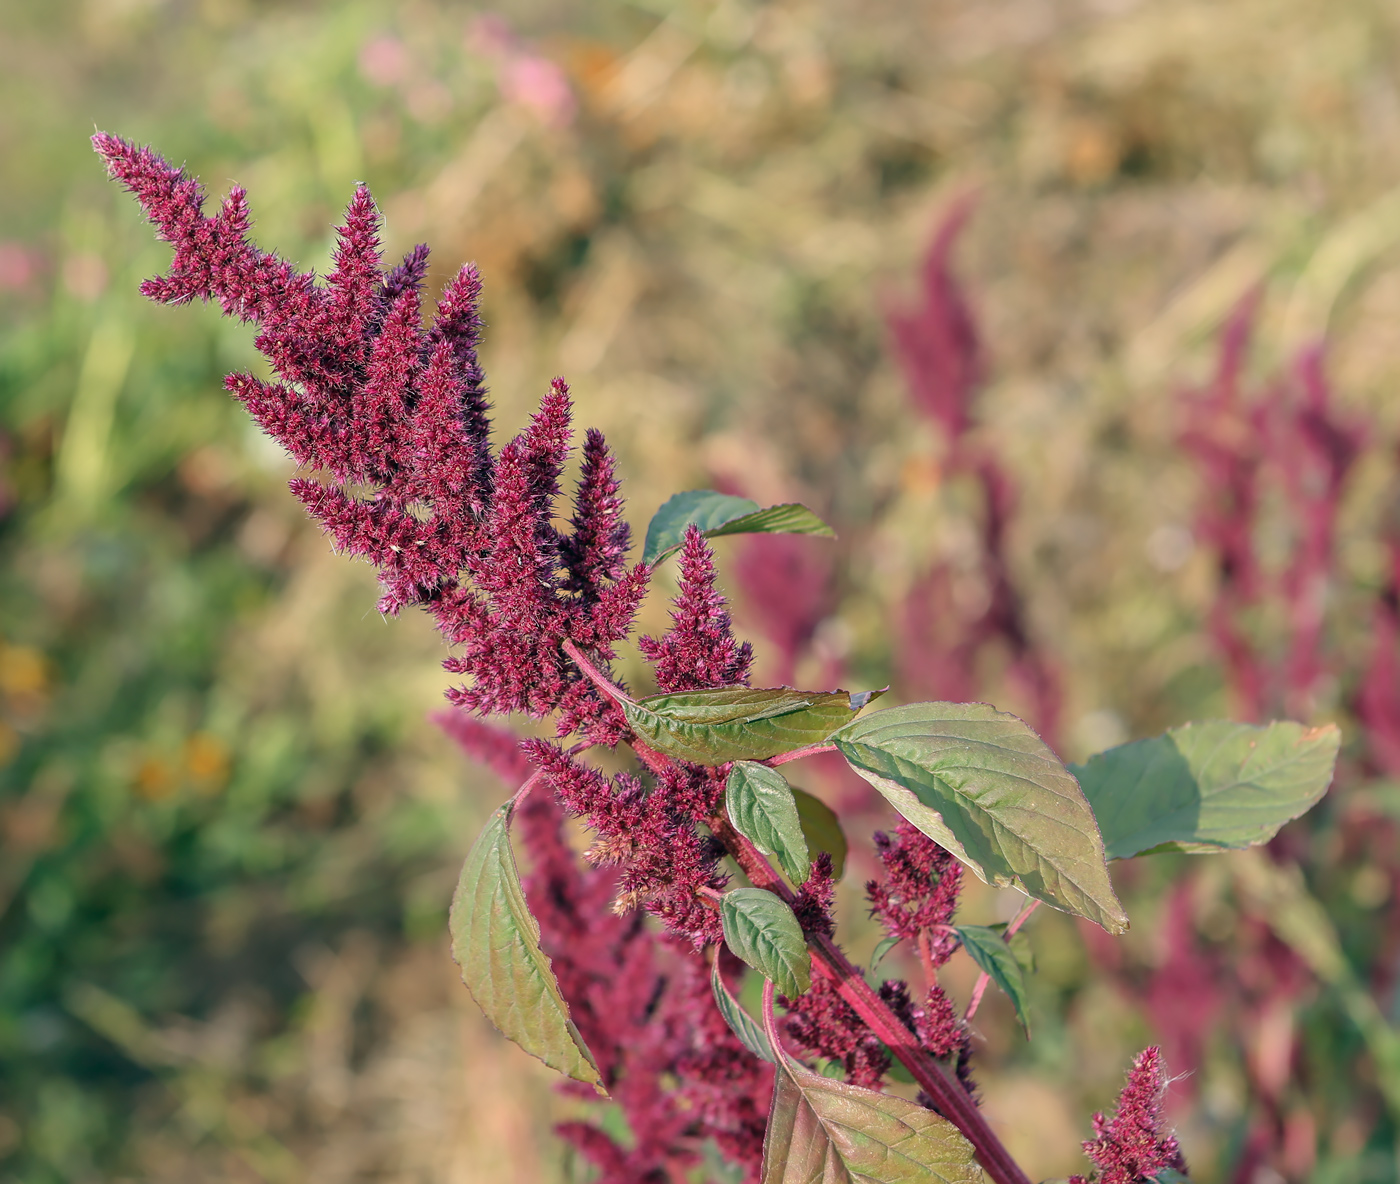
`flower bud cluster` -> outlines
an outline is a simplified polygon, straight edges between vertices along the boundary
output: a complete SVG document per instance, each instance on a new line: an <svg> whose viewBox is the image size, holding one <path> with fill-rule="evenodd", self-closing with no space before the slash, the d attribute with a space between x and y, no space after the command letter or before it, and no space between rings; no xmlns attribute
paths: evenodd
<svg viewBox="0 0 1400 1184"><path fill-rule="evenodd" d="M390 614L411 603L426 607L458 652L445 665L470 680L448 694L456 703L482 714L521 712L538 718L559 711L561 732L580 731L601 742L617 741L620 715L561 653L566 638L607 661L614 643L627 635L650 574L645 566L625 567L628 536L611 457L599 433L589 432L570 531L552 526L559 479L569 447L571 407L567 385L557 378L527 428L492 456L485 381L478 360L481 282L474 266L464 266L446 288L428 325L420 303L428 251L421 245L386 275L381 266L379 215L367 187L359 187L339 228L333 268L324 284L250 242L246 193L235 186L214 216L205 216L202 186L149 150L101 133L93 141L111 173L133 193L174 253L169 273L142 284L145 295L164 304L217 299L227 314L258 325L257 346L273 366L275 382L235 373L225 383L267 433L314 475L295 478L291 489L343 549L373 563L384 587L379 609Z"/></svg>

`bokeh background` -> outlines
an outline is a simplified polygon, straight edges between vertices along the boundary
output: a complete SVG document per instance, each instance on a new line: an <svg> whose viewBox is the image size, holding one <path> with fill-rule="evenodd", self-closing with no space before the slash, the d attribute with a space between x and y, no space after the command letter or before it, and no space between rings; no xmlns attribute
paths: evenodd
<svg viewBox="0 0 1400 1184"><path fill-rule="evenodd" d="M823 588L813 632L785 650L761 601L734 587L737 619L759 649L759 677L817 678L840 665L854 684L901 686L901 622L923 572L948 570L953 622L986 595L979 487L957 475L947 436L912 404L887 319L913 301L922 252L955 202L973 202L953 258L985 340L986 371L969 436L1019 487L1004 553L1033 644L1055 674L1056 742L1067 759L1235 705L1207 625L1222 573L1195 530L1206 486L1180 441L1184 389L1209 381L1222 323L1250 291L1259 299L1248 375L1262 383L1321 340L1338 413L1369 424L1339 501L1340 540L1325 591L1329 672L1295 710L1349 729L1346 783L1290 848L1299 877L1237 871L1235 857L1119 869L1135 929L1114 951L1046 909L1029 927L1037 965L1034 1042L1023 1043L1000 1000L983 1007L979 1078L989 1112L1035 1179L1078 1171L1090 1112L1111 1102L1131 1055L1161 1032L1165 994L1210 1019L1171 1109L1199 1180L1394 1180L1397 951L1395 801L1349 711L1350 678L1373 643L1369 606L1387 578L1400 339L1400 13L1380 0L731 0L682 2L326 3L241 0L16 0L0 6L0 1127L0 1180L578 1182L590 1178L548 1129L578 1104L554 1096L549 1073L489 1030L456 980L445 941L446 908L463 851L508 788L464 759L427 719L441 704L440 644L424 619L380 620L371 571L334 555L284 491L290 462L258 437L219 386L226 370L259 366L249 331L207 308L155 309L135 289L169 257L87 147L96 127L151 143L220 191L235 179L250 190L259 242L304 266L327 267L333 222L359 179L380 199L391 253L430 241L436 283L473 258L486 276L486 360L500 433L515 431L555 372L620 453L636 529L671 491L710 486L812 505L838 526L839 542L802 541L788 560ZM1182 924L1218 953L1252 949L1293 986L1221 1011L1235 963L1178 979ZM977 694L1034 716L1006 655L992 645L976 664ZM868 954L856 860L842 899L854 954ZM866 814L852 838L891 820L847 784L820 789ZM972 919L1006 918L1017 902L970 890ZM1263 553L1287 552L1287 507L1261 527ZM664 572L644 612L649 629L665 622ZM1166 884L1186 874L1192 893L1168 918ZM1287 628L1263 614L1260 644ZM974 976L951 965L955 994Z"/></svg>

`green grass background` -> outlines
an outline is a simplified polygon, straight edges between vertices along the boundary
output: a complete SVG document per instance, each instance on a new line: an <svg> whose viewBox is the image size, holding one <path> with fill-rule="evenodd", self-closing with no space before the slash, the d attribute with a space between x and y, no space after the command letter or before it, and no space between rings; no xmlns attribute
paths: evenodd
<svg viewBox="0 0 1400 1184"><path fill-rule="evenodd" d="M891 677L894 606L928 561L972 554L976 504L941 472L941 440L910 412L883 326L883 308L908 296L922 245L950 200L976 190L979 206L958 253L993 361L979 422L1023 487L1012 547L1036 632L1066 674L1066 757L1230 707L1201 623L1213 589L1208 556L1159 557L1191 521L1198 487L1173 445L1179 387L1208 373L1213 335L1236 299L1261 284L1260 375L1323 334L1340 400L1380 425L1348 494L1331 644L1348 660L1366 649L1364 598L1381 576L1400 356L1400 18L1372 0L791 0L769 3L516 2L500 10L517 42L494 50L486 10L458 3L258 3L253 0L14 0L0 7L0 475L0 1181L550 1181L588 1178L547 1131L566 1110L542 1068L494 1036L454 979L443 928L457 861L505 787L464 763L426 721L446 680L426 620L380 620L370 570L333 555L285 493L289 462L258 438L219 386L226 370L259 366L249 331L206 308L153 308L135 290L168 256L87 147L94 128L148 141L221 192L233 179L249 187L260 244L324 271L333 224L357 180L369 181L386 214L389 250L432 242L435 284L472 257L487 279L487 362L500 434L515 431L554 372L573 381L582 422L603 428L620 453L636 529L670 492L726 480L763 502L804 499L839 525L840 604L820 636L866 686ZM1000 1000L983 1009L980 1077L989 1111L1035 1179L1079 1170L1089 1111L1112 1100L1130 1055L1151 1038L1151 1016L1093 974L1076 928L1051 914L1036 920L1038 1037L1025 1047ZM1374 1070L1324 990L1300 1018L1330 1073L1297 1106L1333 1090L1298 1178L1394 1179L1387 1121L1348 1126L1348 1100ZM1224 1039L1179 1123L1201 1180L1222 1179L1250 1106L1236 1053ZM1318 889L1368 958L1389 890L1345 867ZM560 67L578 107L552 123L501 85L509 61L534 54ZM1150 967L1163 864L1124 881L1137 907L1129 954ZM858 955L872 943L854 887L844 901ZM968 909L989 920L1015 903L973 890ZM665 577L643 612L648 630L664 623ZM1318 697L1316 719L1337 718L1340 686ZM993 661L986 693L1015 710Z"/></svg>

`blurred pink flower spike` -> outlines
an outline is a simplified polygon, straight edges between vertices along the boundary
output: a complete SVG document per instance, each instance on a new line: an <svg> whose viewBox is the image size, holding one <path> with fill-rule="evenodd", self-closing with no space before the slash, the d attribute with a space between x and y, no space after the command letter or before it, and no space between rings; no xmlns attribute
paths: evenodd
<svg viewBox="0 0 1400 1184"><path fill-rule="evenodd" d="M361 73L366 80L379 87L389 87L403 80L409 72L410 61L407 49L399 39L389 35L380 35L366 42L360 52L358 62Z"/></svg>
<svg viewBox="0 0 1400 1184"><path fill-rule="evenodd" d="M501 73L500 84L501 92L506 99L530 111L550 127L564 127L571 123L576 112L577 102L563 71L557 64L546 58L530 55L520 55L506 63Z"/></svg>
<svg viewBox="0 0 1400 1184"><path fill-rule="evenodd" d="M34 254L18 242L0 242L0 290L19 290L27 287L38 271Z"/></svg>

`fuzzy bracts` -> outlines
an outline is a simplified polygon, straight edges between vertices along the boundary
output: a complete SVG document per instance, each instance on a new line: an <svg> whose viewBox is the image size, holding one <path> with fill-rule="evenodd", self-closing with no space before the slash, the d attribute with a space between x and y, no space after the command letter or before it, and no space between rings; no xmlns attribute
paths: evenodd
<svg viewBox="0 0 1400 1184"><path fill-rule="evenodd" d="M733 636L725 600L715 586L715 572L712 554L698 526L689 526L680 555L680 591L672 611L673 628L662 638L641 637L639 645L644 655L655 665L658 686L663 693L678 692L747 683L753 653L749 642L737 643Z"/></svg>
<svg viewBox="0 0 1400 1184"><path fill-rule="evenodd" d="M1186 1165L1175 1137L1164 1132L1163 1102L1167 1084L1164 1065L1159 1048L1149 1047L1136 1058L1118 1102L1114 1116L1109 1119L1099 1112L1093 1119L1095 1138L1083 1144L1084 1150L1097 1169L1092 1178L1093 1184L1133 1184L1150 1179L1167 1167L1184 1173ZM1084 1176L1073 1176L1070 1184L1089 1184Z"/></svg>
<svg viewBox="0 0 1400 1184"><path fill-rule="evenodd" d="M598 1184L650 1184L683 1178L699 1164L702 1142L712 1138L724 1156L744 1169L746 1181L755 1179L761 1155L772 1069L745 1051L713 1006L705 957L681 940L658 940L637 911L621 917L607 907L618 891L617 871L608 867L581 868L563 836L561 807L545 794L531 794L524 802L517 821L519 843L531 867L523 884L573 1019L595 1057L613 1103L624 1113L632 1139L620 1142L590 1122L569 1121L556 1128L598 1171ZM587 1087L568 1085L565 1090L588 1098Z"/></svg>
<svg viewBox="0 0 1400 1184"><path fill-rule="evenodd" d="M324 283L251 244L246 192L234 186L215 216L205 217L202 186L149 150L102 133L92 139L114 177L133 193L174 253L169 274L143 282L142 293L161 303L217 300L226 314L257 324L257 344L277 373L274 383L235 373L225 383L265 431L319 478L297 477L291 489L342 548L373 563L384 587L379 609L390 614L411 603L425 606L458 652L446 665L469 680L448 694L455 703L481 714L522 712L538 718L559 710L561 735L576 729L605 744L620 735L618 716L559 651L569 638L605 662L628 631L648 578L646 567L624 568L627 533L611 459L600 434L589 433L570 533L561 534L552 524L559 477L569 448L571 405L566 383L556 379L528 427L492 457L484 379L478 362L480 278L468 265L445 288L430 326L423 321L420 290L427 269L427 247L419 246L386 275L381 266L379 215L367 188L358 187L339 232L333 270Z"/></svg>
<svg viewBox="0 0 1400 1184"><path fill-rule="evenodd" d="M880 986L880 997L927 1052L949 1060L965 1087L972 1091L969 1069L972 1036L933 976L958 947L949 927L960 895L961 868L954 859L910 824L901 821L893 838L878 832L874 840L886 873L884 879L866 883L872 912L890 936L914 943L929 981L923 1004L915 1004L904 981L887 980ZM850 1083L876 1089L891 1063L887 1051L873 1032L824 979L814 979L811 990L800 998L783 1000L786 1032L798 1046L810 1053L842 1062ZM830 856L822 855L794 905L805 932L831 935L830 909L832 896Z"/></svg>
<svg viewBox="0 0 1400 1184"><path fill-rule="evenodd" d="M940 929L951 924L960 894L962 868L952 856L906 820L897 825L894 839L879 831L873 838L885 871L885 880L869 880L865 886L872 913L891 937L916 941L924 934L933 942L935 964L942 965L956 947L956 939Z"/></svg>
<svg viewBox="0 0 1400 1184"><path fill-rule="evenodd" d="M617 894L612 907L622 915L640 906L661 920L669 932L699 948L723 940L718 914L702 902L701 890L720 890L727 882L717 869L722 847L699 828L713 817L724 794L725 770L671 761L652 773L650 786L626 773L609 779L545 741L528 741L522 746L534 764L545 771L550 785L569 813L584 819L597 836L587 855L596 866L618 866ZM734 640L724 598L718 591L712 553L699 530L691 526L681 554L679 590L671 611L673 626L661 639L641 638L642 652L655 663L658 684L667 692L731 685L744 680L751 657L751 646ZM586 584L617 563L619 528L615 522L608 531L575 529L571 551L583 595L588 595ZM611 469L600 467L596 483L600 489L611 482ZM586 453L584 483L590 480Z"/></svg>
<svg viewBox="0 0 1400 1184"><path fill-rule="evenodd" d="M714 813L725 786L714 770L684 765L665 771L650 789L628 773L609 778L573 759L551 742L531 740L521 746L536 765L546 773L549 785L570 814L584 818L597 835L587 856L598 867L619 867L613 910L623 915L640 906L659 917L672 932L689 939L696 948L723 940L718 914L703 905L697 895L700 888L722 889L726 879L716 871L721 849L696 826Z"/></svg>

